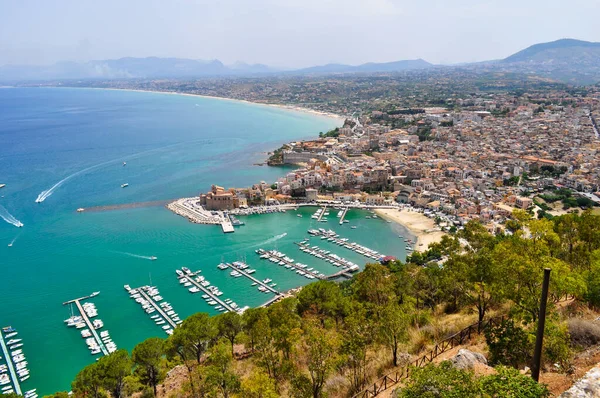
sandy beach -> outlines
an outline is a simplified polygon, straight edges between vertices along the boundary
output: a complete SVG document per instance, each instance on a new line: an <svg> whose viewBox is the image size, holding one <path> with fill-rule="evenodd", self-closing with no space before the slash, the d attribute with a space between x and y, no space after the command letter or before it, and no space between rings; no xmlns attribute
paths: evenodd
<svg viewBox="0 0 600 398"><path fill-rule="evenodd" d="M383 218L397 223L408 229L417 239L417 245L415 248L416 251L422 251L426 250L429 244L440 241L445 233L434 229L437 228L433 220L420 213L403 209L400 211L396 209L378 209L374 211Z"/></svg>
<svg viewBox="0 0 600 398"><path fill-rule="evenodd" d="M323 112L301 107L291 105L275 104L271 104L238 99L223 97L205 95L172 91L144 90L136 89L114 88L86 87L67 87L70 88L76 88L91 89L138 92L177 95L214 99L228 101L234 101L254 105L271 107L305 113L335 119L343 124L346 119L344 116L328 112Z"/></svg>

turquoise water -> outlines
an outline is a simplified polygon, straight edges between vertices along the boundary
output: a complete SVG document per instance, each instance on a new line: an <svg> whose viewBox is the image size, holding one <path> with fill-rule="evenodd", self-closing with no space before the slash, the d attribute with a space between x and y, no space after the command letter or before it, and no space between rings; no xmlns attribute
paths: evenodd
<svg viewBox="0 0 600 398"><path fill-rule="evenodd" d="M336 125L338 121L312 115L237 102L163 94L74 89L0 89L0 182L8 185L0 190L0 289L0 326L11 325L19 331L32 375L22 388L37 388L41 395L68 388L77 371L94 360L78 332L62 323L70 314L62 302L98 291L102 293L92 300L118 348L132 349L135 344L150 336L166 336L125 292L123 284L136 286L153 282L182 318L198 311L215 312L197 295L192 295L178 283L174 270L182 266L197 269L239 305L258 306L272 296L258 292L245 278L235 279L215 267L219 262L245 259L256 271L256 278L271 278L282 290L308 283L308 279L258 258L255 248L275 248L325 273L337 269L300 251L294 243L306 237L308 227L330 227L346 237L384 253L404 257L404 245L397 235L407 233L397 225L365 217L365 212L349 212L350 224L338 225L332 212L330 223L317 223L309 217L315 209L299 209L304 218L296 217L296 212L244 217L245 226L237 227L235 233L224 235L219 227L192 224L161 206L86 213L75 213L76 208L167 199L194 195L209 188L212 183L227 186L247 186L257 181L274 181L286 170L253 165L265 159L264 153L291 139L311 137ZM312 237L313 242L363 266L365 257ZM158 256L157 262L133 256ZM16 219L24 224L24 228L15 228ZM34 202L45 191L43 203ZM119 188L127 181L129 188Z"/></svg>

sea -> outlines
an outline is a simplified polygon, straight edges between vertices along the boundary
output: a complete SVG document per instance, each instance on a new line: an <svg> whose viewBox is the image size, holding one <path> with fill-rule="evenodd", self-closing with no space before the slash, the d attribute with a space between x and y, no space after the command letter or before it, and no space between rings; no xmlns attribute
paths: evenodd
<svg viewBox="0 0 600 398"><path fill-rule="evenodd" d="M307 237L307 229L323 227L384 254L406 258L403 236L410 236L402 226L373 218L365 211L353 210L346 215L350 223L339 224L332 208L328 223L317 223L311 216L317 208L305 208L284 213L239 217L246 225L236 227L235 233L224 234L219 226L196 225L166 209L163 205L146 205L79 213L76 209L160 201L197 195L215 184L227 187L246 187L264 180L271 184L294 168L261 166L270 151L291 140L310 139L342 123L338 119L286 109L234 101L162 93L70 88L1 88L0 93L0 184L7 184L0 191L0 327L13 326L21 337L31 376L22 386L23 391L36 388L39 395L70 389L70 383L80 369L96 360L90 353L79 331L64 324L74 309L62 303L99 291L100 295L88 300L96 305L100 317L117 347L129 350L146 338L166 335L125 291L125 283L135 287L149 284L156 286L182 319L196 312L218 313L197 294L192 294L178 282L175 270L183 266L197 270L224 293L221 299L230 298L241 306L259 306L273 296L260 292L245 278L234 278L217 268L218 263L243 260L256 270L257 279L271 278L281 291L310 283L309 279L258 257L256 248L275 249L326 274L338 270L328 263L300 251L295 243ZM314 237L310 243L333 252L363 267L368 260L355 252Z"/></svg>

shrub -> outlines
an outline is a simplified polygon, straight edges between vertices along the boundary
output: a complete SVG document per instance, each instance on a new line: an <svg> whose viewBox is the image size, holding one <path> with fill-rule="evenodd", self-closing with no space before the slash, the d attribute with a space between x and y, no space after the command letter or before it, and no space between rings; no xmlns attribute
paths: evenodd
<svg viewBox="0 0 600 398"><path fill-rule="evenodd" d="M570 359L571 355L570 340L567 324L565 323L547 322L545 328L543 347L543 358L547 361L553 364L558 364L563 371L570 371Z"/></svg>
<svg viewBox="0 0 600 398"><path fill-rule="evenodd" d="M549 391L545 385L536 383L530 376L520 374L516 369L500 366L496 368L497 373L495 374L482 377L479 380L481 391L484 396L492 398L544 398L549 396Z"/></svg>
<svg viewBox="0 0 600 398"><path fill-rule="evenodd" d="M495 365L499 364L511 366L516 368L522 365L529 363L530 358L531 346L529 341L527 332L523 329L515 324L512 320L504 320L501 324L487 328L485 332L486 342L488 346L490 354L490 364Z"/></svg>
<svg viewBox="0 0 600 398"><path fill-rule="evenodd" d="M595 322L575 318L568 321L568 329L572 346L573 345L582 348L587 348L600 343L600 325Z"/></svg>
<svg viewBox="0 0 600 398"><path fill-rule="evenodd" d="M407 384L397 395L398 398L412 398L416 397L425 398L473 398L480 397L478 386L472 372L461 370L454 368L450 362L444 361L438 366L430 364L422 368L412 368L410 380Z"/></svg>

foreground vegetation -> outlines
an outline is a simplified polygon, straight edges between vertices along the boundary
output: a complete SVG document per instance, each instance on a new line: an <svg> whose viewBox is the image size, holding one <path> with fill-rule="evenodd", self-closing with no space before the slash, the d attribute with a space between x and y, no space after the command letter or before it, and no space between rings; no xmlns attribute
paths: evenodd
<svg viewBox="0 0 600 398"><path fill-rule="evenodd" d="M516 371L530 363L539 306L543 268L551 268L550 304L544 343L543 368L571 372L572 357L577 351L600 341L600 328L582 321L567 323L558 304L568 296L590 307L600 306L600 217L587 212L580 215L570 214L552 219L531 219L526 212L516 212L506 234L492 235L480 224L471 222L461 231L431 246L427 252L410 256L406 263L395 261L385 265L370 264L350 281L339 283L321 281L305 286L296 297L287 298L267 308L248 309L243 315L227 313L212 317L202 312L191 316L167 339L151 338L137 345L130 356L125 350L120 350L84 368L71 384L75 397L123 397L138 393L145 397L158 394L203 397L318 397L351 396L380 374L404 364L434 341L439 341L467 324L501 314L509 315L507 320L484 331L489 364L498 367L490 376L479 376L444 363L412 371L410 379L397 396L404 397L548 397L548 389ZM162 392L157 387L165 378L167 371L180 364L185 378L180 390ZM443 319L458 319L453 324Z"/></svg>

